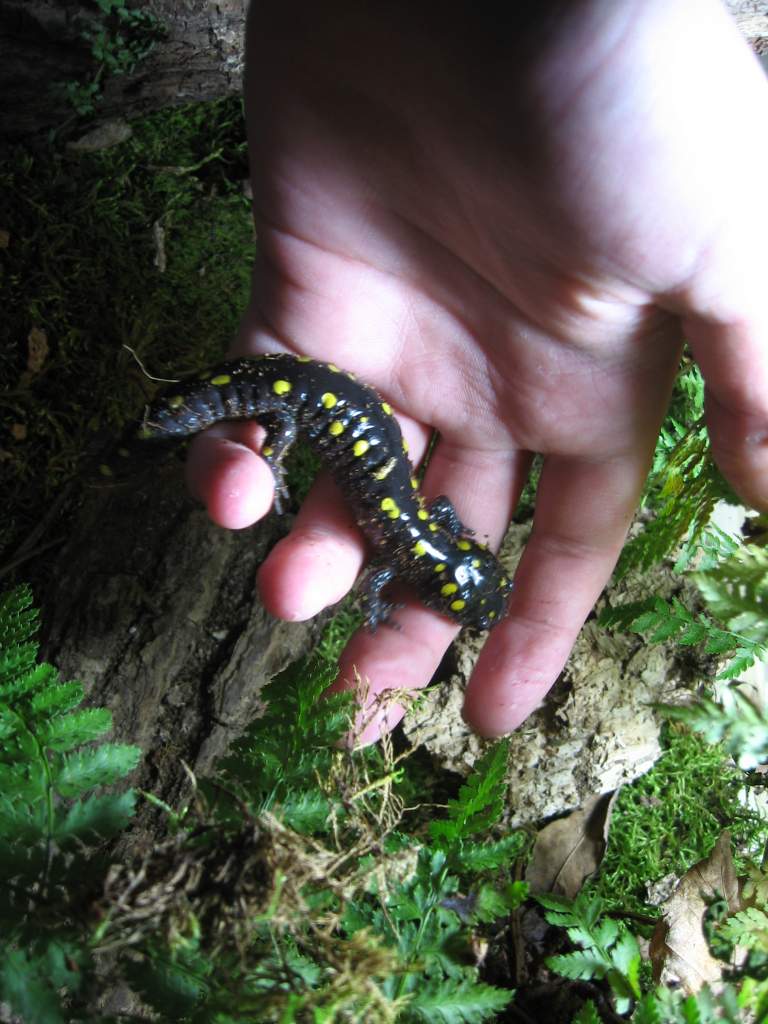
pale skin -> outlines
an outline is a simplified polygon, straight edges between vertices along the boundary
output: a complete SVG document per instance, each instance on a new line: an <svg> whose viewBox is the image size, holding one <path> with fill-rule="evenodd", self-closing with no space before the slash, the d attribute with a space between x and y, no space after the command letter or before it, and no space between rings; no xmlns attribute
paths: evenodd
<svg viewBox="0 0 768 1024"><path fill-rule="evenodd" d="M438 27L411 14L421 6L302 2L252 9L246 90L259 253L254 292L233 354L286 350L337 363L374 387L394 406L416 462L435 429L441 437L423 483L426 496L448 494L465 523L497 546L513 511L535 452L545 456L532 533L517 573L508 618L491 632L467 690L464 714L471 727L488 737L508 733L538 705L562 669L579 629L612 572L639 498L685 336L706 378L708 420L719 465L748 504L768 509L768 144L768 83L718 0L592 0L566 5L554 32L531 38L516 55L503 24L474 25L471 12ZM279 618L304 621L349 591L369 554L339 492L323 477L304 504L291 533L270 553L258 577L265 606ZM218 426L196 440L189 461L189 483L216 523L237 530L266 515L272 500L272 476L258 454L262 430L248 424ZM372 690L426 685L456 631L454 625L410 599L396 617L399 628L355 635L343 657L339 686L348 685L357 668ZM367 724L364 742L396 723L396 708Z"/></svg>

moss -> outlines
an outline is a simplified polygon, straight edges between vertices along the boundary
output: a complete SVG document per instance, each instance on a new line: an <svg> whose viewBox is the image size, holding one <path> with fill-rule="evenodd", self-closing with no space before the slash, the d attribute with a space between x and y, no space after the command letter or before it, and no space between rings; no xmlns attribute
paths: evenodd
<svg viewBox="0 0 768 1024"><path fill-rule="evenodd" d="M6 511L0 526L0 547L7 558L40 517L40 509L76 475L83 455L98 435L109 439L139 409L152 386L125 345L130 346L151 374L168 377L219 357L230 341L247 300L255 245L249 206L241 184L247 176L244 123L239 99L164 111L133 124L133 137L118 146L99 153L76 155L60 148L34 152L18 147L0 165L0 228L3 240L0 300L4 313L0 336L0 469ZM44 334L48 350L39 368L28 369L29 335L34 330ZM165 270L158 268L158 229L164 234Z"/></svg>
<svg viewBox="0 0 768 1024"><path fill-rule="evenodd" d="M646 886L671 873L681 875L697 861L708 855L723 829L731 829L735 851L744 853L754 849L755 843L765 839L765 824L747 811L739 801L739 791L744 787L744 774L728 762L721 747L709 745L683 727L670 724L664 731L665 753L652 770L619 793L612 817L608 849L598 876L590 885L612 908L648 914Z"/></svg>

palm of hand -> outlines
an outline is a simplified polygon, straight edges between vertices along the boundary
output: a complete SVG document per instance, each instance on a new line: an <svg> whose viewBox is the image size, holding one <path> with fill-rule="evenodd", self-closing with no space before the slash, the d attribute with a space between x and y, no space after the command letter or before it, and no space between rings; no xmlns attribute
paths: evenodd
<svg viewBox="0 0 768 1024"><path fill-rule="evenodd" d="M241 352L282 344L353 370L395 404L417 460L433 428L441 435L424 484L426 493L451 495L464 522L497 544L515 506L533 451L545 455L533 534L517 575L510 618L491 634L468 695L468 718L485 733L504 732L526 716L561 669L577 631L612 569L638 497L679 357L682 316L695 323L697 296L733 272L721 265L723 211L712 204L731 168L684 113L701 109L684 91L661 110L651 102L660 82L641 73L649 40L617 14L597 33L585 22L567 54L558 42L525 74L523 99L489 90L487 81L468 91L462 73L444 69L439 42L431 53L418 38L394 48L399 60L389 77L349 56L348 39L339 54L312 35L300 72L285 75L278 48L258 55L253 95L269 88L269 107L254 101L255 204L260 243L258 286L243 326ZM296 528L265 563L261 581L268 607L287 618L303 618L341 596L354 580L364 554L361 543L328 483L321 483L303 508ZM359 667L377 689L426 683L454 629L421 607L409 606L401 616L402 631L354 638L342 664L342 676ZM233 522L226 497L232 466L246 489L269 494L265 476L249 453L221 447L192 466L193 484L224 525L240 525L242 485ZM362 15L355 55L383 43ZM697 145L697 173L681 175ZM508 129L509 111L523 106L523 118ZM740 214L728 230L744 231Z"/></svg>

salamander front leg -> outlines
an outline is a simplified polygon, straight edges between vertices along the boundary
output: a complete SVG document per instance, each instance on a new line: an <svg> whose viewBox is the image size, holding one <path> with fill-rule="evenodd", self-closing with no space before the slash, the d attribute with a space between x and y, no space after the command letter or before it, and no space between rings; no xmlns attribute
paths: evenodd
<svg viewBox="0 0 768 1024"><path fill-rule="evenodd" d="M444 495L440 495L432 500L428 507L430 517L446 529L453 537L468 536L473 536L475 532L462 524L450 499Z"/></svg>
<svg viewBox="0 0 768 1024"><path fill-rule="evenodd" d="M369 569L359 585L359 590L361 597L361 604L365 617L365 626L371 633L375 633L379 624L385 623L396 629L399 628L396 623L389 621L391 614L403 605L386 601L382 595L382 591L392 580L396 574L395 570L390 566L373 565Z"/></svg>

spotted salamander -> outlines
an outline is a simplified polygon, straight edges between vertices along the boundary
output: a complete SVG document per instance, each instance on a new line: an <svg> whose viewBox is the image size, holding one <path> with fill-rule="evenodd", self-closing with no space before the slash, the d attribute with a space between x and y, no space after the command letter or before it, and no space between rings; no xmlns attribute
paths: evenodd
<svg viewBox="0 0 768 1024"><path fill-rule="evenodd" d="M287 496L282 459L300 432L327 465L352 506L358 524L374 548L374 557L361 586L366 623L372 631L389 617L394 606L383 597L383 589L395 578L413 587L425 604L463 625L487 630L503 616L512 584L498 560L463 527L449 499L441 495L427 505L419 490L400 429L389 404L370 388L336 366L286 354L272 354L229 361L166 389L148 408L133 437L147 441L188 437L222 420L254 419L267 430L261 454L275 477L275 511L282 512Z"/></svg>

